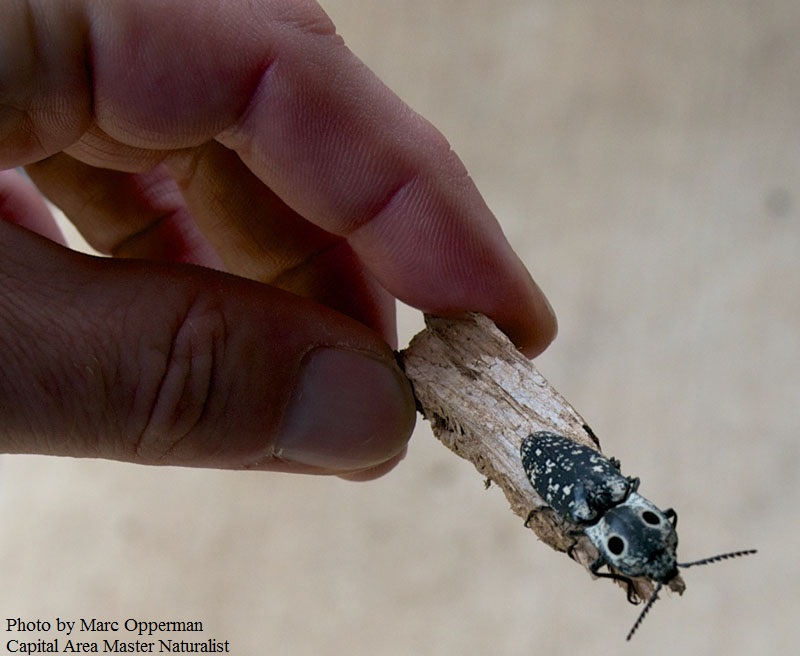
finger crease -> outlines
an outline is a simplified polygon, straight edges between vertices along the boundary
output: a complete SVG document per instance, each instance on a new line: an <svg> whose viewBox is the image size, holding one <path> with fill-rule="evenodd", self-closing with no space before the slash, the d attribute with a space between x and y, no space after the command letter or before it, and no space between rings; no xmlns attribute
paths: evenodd
<svg viewBox="0 0 800 656"><path fill-rule="evenodd" d="M367 226L373 225L384 215L394 211L396 205L408 202L408 198L414 194L414 188L421 182L421 175L419 171L412 171L391 188L383 197L372 206L360 220L352 221L340 234L349 240L358 232Z"/></svg>

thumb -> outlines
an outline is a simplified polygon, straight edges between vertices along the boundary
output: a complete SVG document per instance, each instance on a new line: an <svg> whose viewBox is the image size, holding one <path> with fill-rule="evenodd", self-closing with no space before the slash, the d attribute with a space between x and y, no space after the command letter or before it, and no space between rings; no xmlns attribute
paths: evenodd
<svg viewBox="0 0 800 656"><path fill-rule="evenodd" d="M107 458L141 463L348 473L378 466L401 453L414 425L414 402L410 387L383 341L363 325L312 302L254 282L198 267L142 261L96 258L72 252L22 228L0 221L0 451Z"/></svg>

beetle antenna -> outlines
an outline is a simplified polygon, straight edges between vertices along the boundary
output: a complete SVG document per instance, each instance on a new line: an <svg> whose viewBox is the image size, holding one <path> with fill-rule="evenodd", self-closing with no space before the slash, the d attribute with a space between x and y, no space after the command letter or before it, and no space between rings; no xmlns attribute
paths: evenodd
<svg viewBox="0 0 800 656"><path fill-rule="evenodd" d="M721 554L691 562L685 563L678 563L677 566L681 568L688 568L693 566L709 564L732 558L740 557L757 553L756 549L749 549ZM647 602L626 638L629 641L637 630L655 602L664 583L659 582L654 592Z"/></svg>
<svg viewBox="0 0 800 656"><path fill-rule="evenodd" d="M681 568L687 568L698 565L703 565L721 561L727 559L749 555L757 553L757 549L749 549L721 554L691 562L685 563L678 563L677 566Z"/></svg>
<svg viewBox="0 0 800 656"><path fill-rule="evenodd" d="M630 641L632 637L641 624L655 602L658 598L658 595L663 586L663 582L658 582L657 586L630 631L625 640Z"/></svg>

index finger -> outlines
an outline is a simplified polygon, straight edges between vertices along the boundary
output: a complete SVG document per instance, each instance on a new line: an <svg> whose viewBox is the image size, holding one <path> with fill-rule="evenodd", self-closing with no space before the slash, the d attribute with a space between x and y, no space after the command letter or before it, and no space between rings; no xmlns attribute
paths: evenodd
<svg viewBox="0 0 800 656"><path fill-rule="evenodd" d="M214 138L235 151L255 174L301 216L330 232L346 238L377 280L396 297L426 312L452 316L464 311L480 311L491 317L529 354L542 350L555 334L555 321L549 306L511 247L462 164L439 132L405 105L349 51L320 7L310 1L268 0L260 2L197 3L190 0L103 1L31 0L14 3L0 32L7 51L0 73L0 163L11 166L29 162L65 149L85 157L80 138L90 130L107 134L110 149L118 148L124 161L127 149L162 151L189 148Z"/></svg>

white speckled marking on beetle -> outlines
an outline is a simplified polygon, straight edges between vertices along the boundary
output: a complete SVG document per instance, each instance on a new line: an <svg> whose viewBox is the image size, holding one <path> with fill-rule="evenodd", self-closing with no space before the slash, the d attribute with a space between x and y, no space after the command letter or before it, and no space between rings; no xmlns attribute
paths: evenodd
<svg viewBox="0 0 800 656"><path fill-rule="evenodd" d="M608 459L598 451L578 444L556 433L540 431L523 439L520 450L523 467L535 490L554 511L564 519L576 525L576 532L585 534L598 550L599 556L589 568L596 576L620 580L627 584L629 601L636 603L631 579L643 577L657 583L656 587L627 637L631 638L657 598L662 587L678 576L678 569L755 553L755 549L731 552L687 563L678 563L676 553L678 538L676 531L677 515L671 507L663 511L638 493L639 479L622 475L617 461ZM609 572L599 572L603 566L609 566Z"/></svg>

